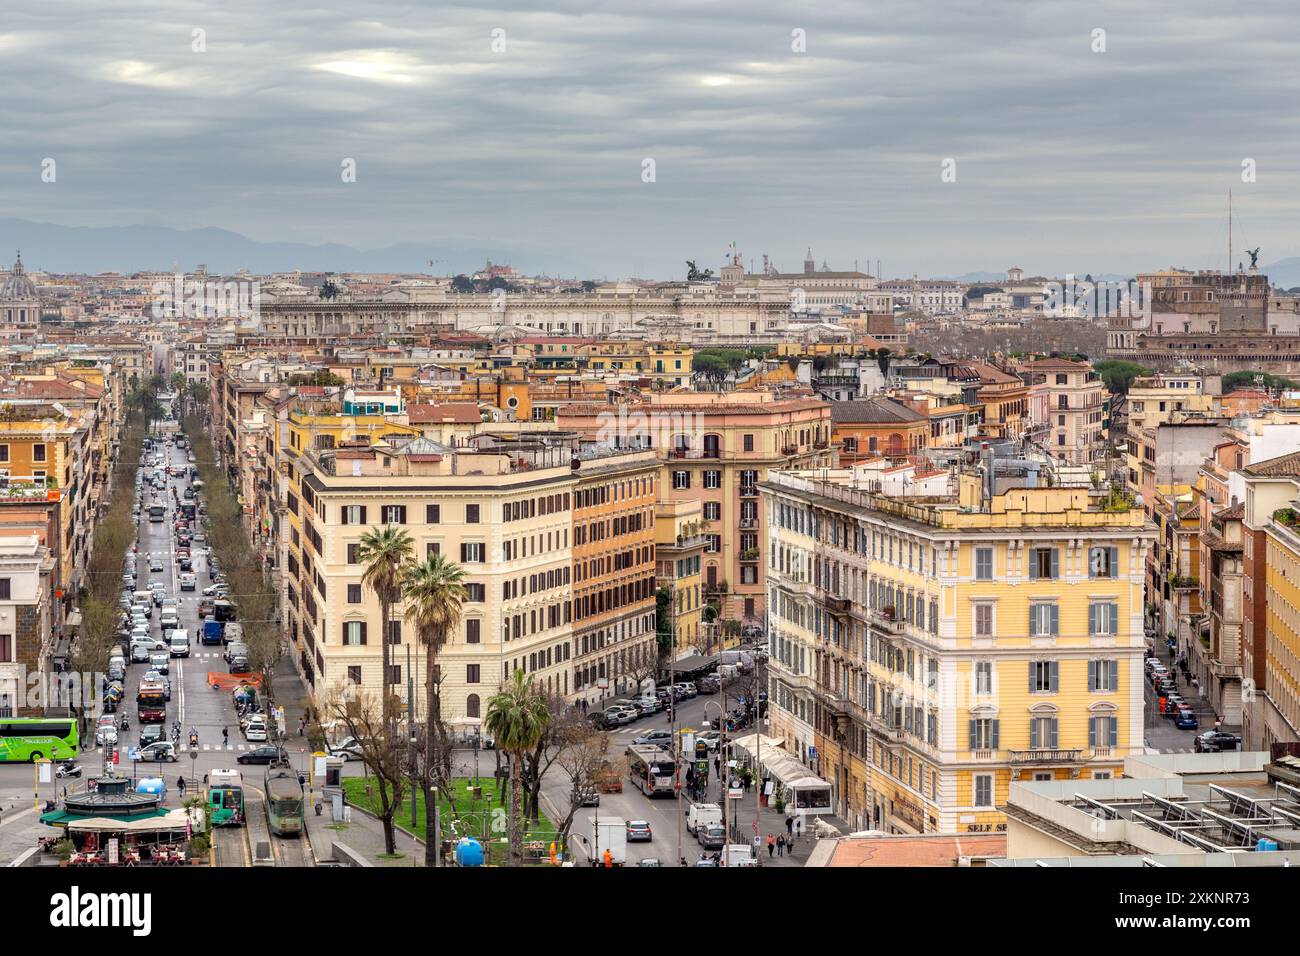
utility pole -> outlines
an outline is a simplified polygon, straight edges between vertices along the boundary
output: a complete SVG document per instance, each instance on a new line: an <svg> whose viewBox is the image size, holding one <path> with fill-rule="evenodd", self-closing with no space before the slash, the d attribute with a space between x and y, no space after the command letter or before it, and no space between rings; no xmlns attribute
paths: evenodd
<svg viewBox="0 0 1300 956"><path fill-rule="evenodd" d="M408 693L407 706L408 728L408 757L411 779L411 827L415 831L417 814L416 785L415 723L415 704L413 675L411 665L411 647L408 642L406 649L407 689ZM430 769L426 767L424 772L428 773Z"/></svg>

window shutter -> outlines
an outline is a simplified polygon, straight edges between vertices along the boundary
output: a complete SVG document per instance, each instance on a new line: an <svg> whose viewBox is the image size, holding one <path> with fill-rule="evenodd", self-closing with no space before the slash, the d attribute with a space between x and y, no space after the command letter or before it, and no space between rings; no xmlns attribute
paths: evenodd
<svg viewBox="0 0 1300 956"><path fill-rule="evenodd" d="M1029 632L1032 637L1038 634L1037 624L1037 607L1031 604L1029 608Z"/></svg>
<svg viewBox="0 0 1300 956"><path fill-rule="evenodd" d="M969 749L973 751L977 748L977 721L971 718L968 723L969 735ZM874 685L873 687L873 700L874 698Z"/></svg>
<svg viewBox="0 0 1300 956"><path fill-rule="evenodd" d="M364 646L367 642L367 622L362 621L359 626L360 634L360 644Z"/></svg>
<svg viewBox="0 0 1300 956"><path fill-rule="evenodd" d="M1107 679L1107 691L1118 691L1118 662L1114 660L1108 662Z"/></svg>
<svg viewBox="0 0 1300 956"><path fill-rule="evenodd" d="M1040 746L1040 735L1039 730L1040 724L1039 720L1035 718L1031 718L1030 733L1030 749L1038 749Z"/></svg>
<svg viewBox="0 0 1300 956"><path fill-rule="evenodd" d="M1039 549L1035 548L1030 552L1030 579L1038 579L1038 559Z"/></svg>
<svg viewBox="0 0 1300 956"><path fill-rule="evenodd" d="M1049 687L1051 692L1056 693L1059 687L1059 662L1053 661L1049 663Z"/></svg>
<svg viewBox="0 0 1300 956"><path fill-rule="evenodd" d="M340 524L345 525L349 524L348 515L348 506L340 506Z"/></svg>
<svg viewBox="0 0 1300 956"><path fill-rule="evenodd" d="M1108 577L1114 578L1118 577L1118 547L1111 547L1109 550L1109 572Z"/></svg>
<svg viewBox="0 0 1300 956"><path fill-rule="evenodd" d="M1097 746L1097 722L1098 718L1090 718L1088 722L1089 733L1088 740L1088 747L1095 749Z"/></svg>
<svg viewBox="0 0 1300 956"><path fill-rule="evenodd" d="M1049 634L1054 635L1059 635L1059 606L1055 605L1050 605L1050 627Z"/></svg>
<svg viewBox="0 0 1300 956"><path fill-rule="evenodd" d="M1108 621L1108 633L1114 635L1118 635L1118 604L1113 602L1106 605Z"/></svg>
<svg viewBox="0 0 1300 956"><path fill-rule="evenodd" d="M1108 720L1108 746L1113 747L1117 746L1117 739L1118 717L1111 717L1106 720Z"/></svg>
<svg viewBox="0 0 1300 956"><path fill-rule="evenodd" d="M1058 728L1059 722L1057 718L1052 718L1048 724L1050 738L1047 744L1047 747L1054 750L1058 748Z"/></svg>
<svg viewBox="0 0 1300 956"><path fill-rule="evenodd" d="M359 519L358 523L363 525L367 523L367 506L363 505L359 507Z"/></svg>
<svg viewBox="0 0 1300 956"><path fill-rule="evenodd" d="M344 622L341 624L342 642L345 646L347 644L348 632L348 622Z"/></svg>
<svg viewBox="0 0 1300 956"><path fill-rule="evenodd" d="M1099 556L1099 549L1095 548L1091 548L1088 552L1088 574L1089 578L1097 577L1097 560Z"/></svg>
<svg viewBox="0 0 1300 956"><path fill-rule="evenodd" d="M1089 604L1088 611L1088 630L1089 634L1095 634L1099 633L1098 620L1100 606L1096 604Z"/></svg>
<svg viewBox="0 0 1300 956"><path fill-rule="evenodd" d="M991 748L995 750L999 749L1000 723L1000 719L992 719L992 733Z"/></svg>
<svg viewBox="0 0 1300 956"><path fill-rule="evenodd" d="M1050 548L1051 560L1050 578L1054 579L1059 578L1059 548Z"/></svg>
<svg viewBox="0 0 1300 956"><path fill-rule="evenodd" d="M1028 690L1032 695L1036 690L1037 662L1030 661L1028 671Z"/></svg>
<svg viewBox="0 0 1300 956"><path fill-rule="evenodd" d="M1088 688L1090 691L1099 689L1100 682L1097 677L1098 669L1100 662L1090 660L1088 663Z"/></svg>

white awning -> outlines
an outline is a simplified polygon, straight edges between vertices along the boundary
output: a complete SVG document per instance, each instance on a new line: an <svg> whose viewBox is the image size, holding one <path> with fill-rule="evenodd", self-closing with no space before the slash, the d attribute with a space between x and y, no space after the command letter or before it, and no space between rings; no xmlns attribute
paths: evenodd
<svg viewBox="0 0 1300 956"><path fill-rule="evenodd" d="M787 753L784 749L784 739L765 736L755 733L734 738L729 743L734 752L739 751L751 759L755 757L756 751L761 750L762 763L766 765L768 760Z"/></svg>
<svg viewBox="0 0 1300 956"><path fill-rule="evenodd" d="M783 751L773 759L764 756L761 762L763 772L775 778L788 788L797 789L830 788L831 784L815 774L794 757Z"/></svg>

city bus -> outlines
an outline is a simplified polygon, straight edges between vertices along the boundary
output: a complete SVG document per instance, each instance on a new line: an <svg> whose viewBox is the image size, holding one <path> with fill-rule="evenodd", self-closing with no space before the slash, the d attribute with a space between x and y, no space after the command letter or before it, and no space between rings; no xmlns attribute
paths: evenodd
<svg viewBox="0 0 1300 956"><path fill-rule="evenodd" d="M647 745L633 745L628 747L626 752L630 780L647 796L675 796L675 771L674 758L666 751L658 747Z"/></svg>
<svg viewBox="0 0 1300 956"><path fill-rule="evenodd" d="M161 523L165 520L166 509L164 505L151 505L149 509L149 518L152 523Z"/></svg>
<svg viewBox="0 0 1300 956"><path fill-rule="evenodd" d="M137 718L140 723L166 723L166 708L165 685L157 681L141 681L137 695Z"/></svg>
<svg viewBox="0 0 1300 956"><path fill-rule="evenodd" d="M303 787L296 771L283 768L267 769L265 791L269 826L272 833L278 836L299 836L303 830L304 801Z"/></svg>
<svg viewBox="0 0 1300 956"><path fill-rule="evenodd" d="M68 718L0 718L0 762L29 762L44 758L55 760L69 760L77 757L79 753L79 740L76 720Z"/></svg>

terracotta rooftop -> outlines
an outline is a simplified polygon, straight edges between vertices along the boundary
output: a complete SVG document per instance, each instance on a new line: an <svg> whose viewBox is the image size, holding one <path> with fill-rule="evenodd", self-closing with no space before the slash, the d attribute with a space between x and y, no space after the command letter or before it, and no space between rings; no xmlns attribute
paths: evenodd
<svg viewBox="0 0 1300 956"><path fill-rule="evenodd" d="M1006 855L1007 838L1005 834L977 834L936 835L843 839L839 841L828 865L832 867L956 867L960 857L1002 857Z"/></svg>
<svg viewBox="0 0 1300 956"><path fill-rule="evenodd" d="M1300 476L1300 452L1293 452L1246 466L1242 469L1243 473L1255 477L1285 477Z"/></svg>
<svg viewBox="0 0 1300 956"><path fill-rule="evenodd" d="M863 424L904 424L922 421L926 418L903 403L888 398L878 397L869 399L835 402L831 403L831 416L834 423Z"/></svg>
<svg viewBox="0 0 1300 956"><path fill-rule="evenodd" d="M440 403L420 404L407 405L408 419L411 425L440 423L475 424L481 423L481 416L475 403Z"/></svg>

